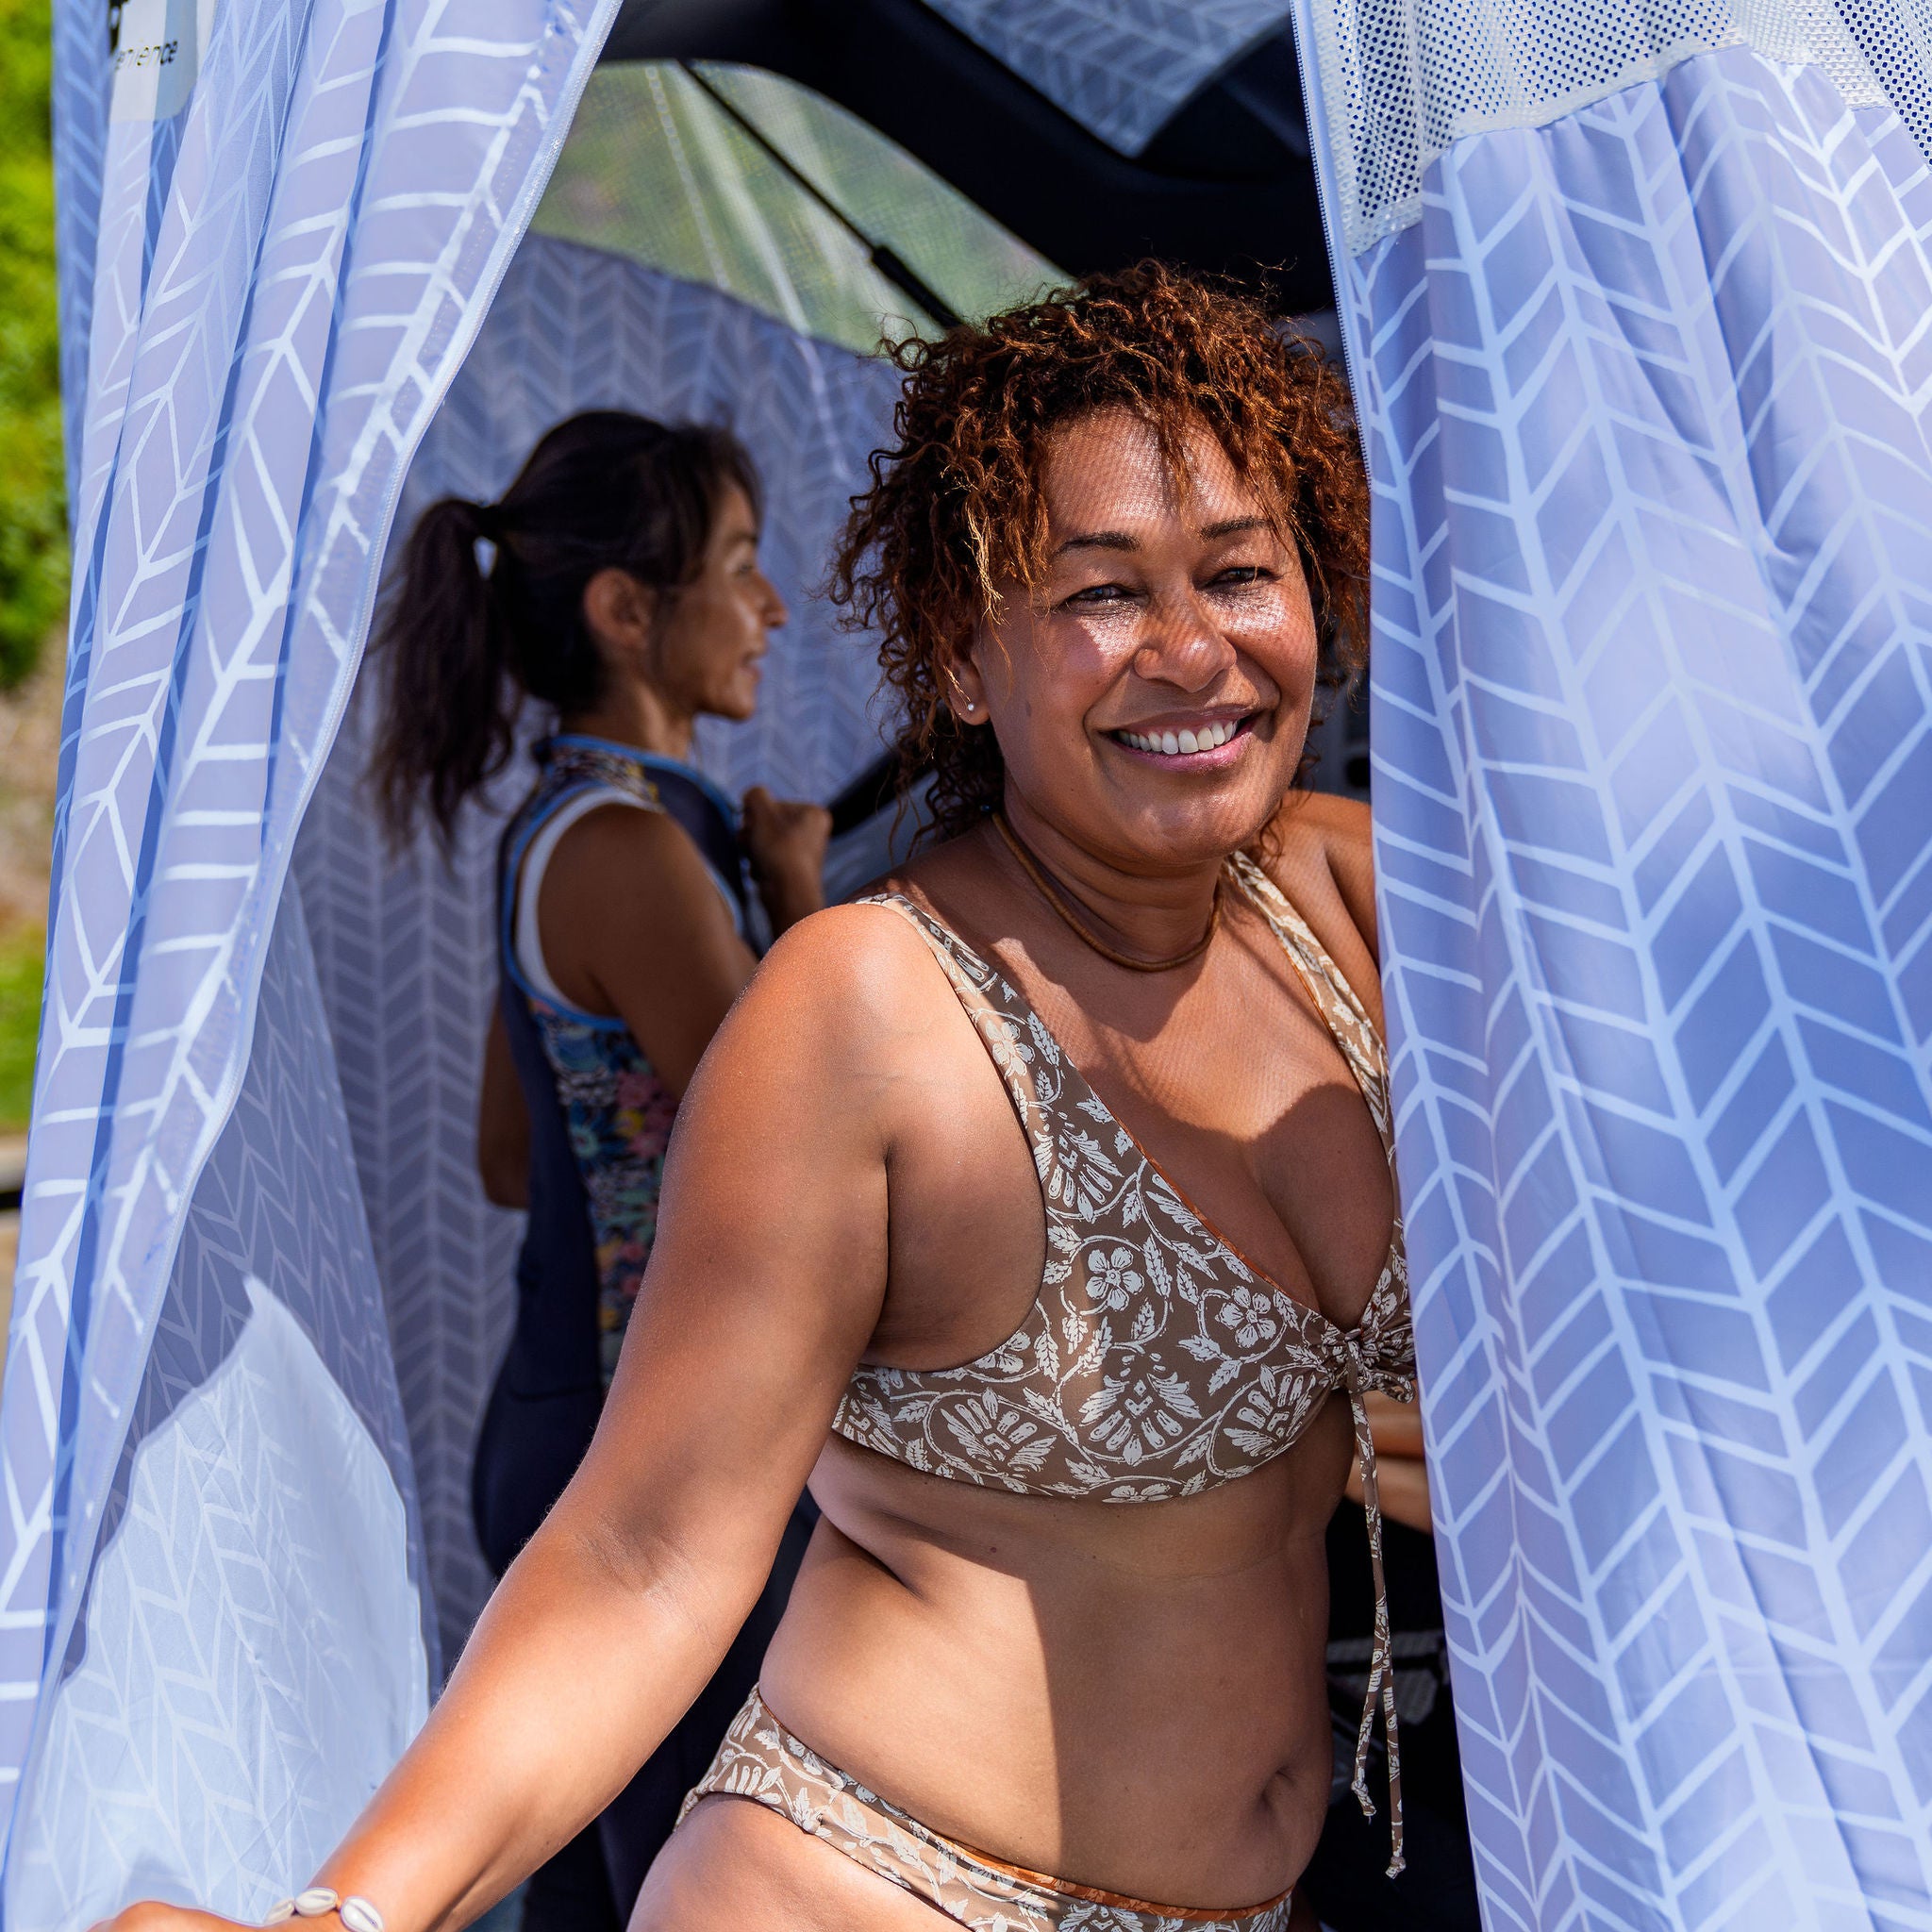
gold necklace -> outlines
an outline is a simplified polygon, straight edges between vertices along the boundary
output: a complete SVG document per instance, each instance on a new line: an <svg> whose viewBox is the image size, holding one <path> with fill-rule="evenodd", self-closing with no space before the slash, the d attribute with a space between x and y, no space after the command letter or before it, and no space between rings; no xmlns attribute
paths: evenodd
<svg viewBox="0 0 1932 1932"><path fill-rule="evenodd" d="M992 825L1025 874L1070 929L1090 948L1123 969L1146 974L1173 971L1201 957L1214 939L1221 920L1221 880L1217 877L1208 927L1201 939L1183 952L1162 959L1147 960L1119 952L1095 936L1072 908L1061 892L1008 824L1001 811L991 813Z"/></svg>

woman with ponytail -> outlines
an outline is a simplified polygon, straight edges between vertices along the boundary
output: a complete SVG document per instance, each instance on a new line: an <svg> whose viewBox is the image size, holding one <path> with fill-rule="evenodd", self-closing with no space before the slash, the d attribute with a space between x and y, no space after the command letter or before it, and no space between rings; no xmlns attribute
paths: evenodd
<svg viewBox="0 0 1932 1932"><path fill-rule="evenodd" d="M819 907L827 815L754 790L740 815L688 761L698 716L750 717L770 633L786 608L758 563L760 491L748 455L727 432L598 410L551 429L498 504L442 499L415 525L382 638L389 703L373 774L391 836L404 840L424 813L446 850L463 804L508 764L527 702L554 712L557 729L536 744L537 779L503 835L498 871L500 1000L486 1049L478 1147L485 1190L497 1204L527 1208L515 1330L484 1422L472 1491L480 1542L498 1575L535 1531L587 1450L654 1238L664 1157L677 1103L713 1033L752 974L763 927L777 933ZM810 1526L803 1504L760 1599L708 1688L609 1811L536 1874L525 1901L525 1932L617 1932L658 1847L755 1678Z"/></svg>

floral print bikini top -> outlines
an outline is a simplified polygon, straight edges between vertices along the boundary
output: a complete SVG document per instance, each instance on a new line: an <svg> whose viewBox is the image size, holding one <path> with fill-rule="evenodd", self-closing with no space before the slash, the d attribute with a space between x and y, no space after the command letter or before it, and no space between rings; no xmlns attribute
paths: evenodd
<svg viewBox="0 0 1932 1932"><path fill-rule="evenodd" d="M871 899L902 913L926 940L1001 1074L1032 1150L1046 1211L1047 1258L1040 1293L1015 1334L974 1360L948 1370L913 1370L863 1364L854 1373L832 1424L848 1441L933 1475L1023 1493L1134 1504L1182 1498L1250 1474L1291 1447L1333 1391L1348 1392L1360 1457L1376 1595L1375 1642L1354 1787L1367 1812L1366 1760L1378 1690L1389 1740L1393 1872L1402 1863L1399 1775L1374 1453L1362 1399L1372 1390L1412 1400L1414 1354L1400 1214L1381 1273L1357 1327L1345 1331L1273 1282L1216 1234L1105 1106L1016 990L946 926L899 893ZM1238 854L1227 862L1227 885L1246 896L1276 935L1354 1074L1394 1170L1385 1055L1370 1016L1305 923L1253 860Z"/></svg>

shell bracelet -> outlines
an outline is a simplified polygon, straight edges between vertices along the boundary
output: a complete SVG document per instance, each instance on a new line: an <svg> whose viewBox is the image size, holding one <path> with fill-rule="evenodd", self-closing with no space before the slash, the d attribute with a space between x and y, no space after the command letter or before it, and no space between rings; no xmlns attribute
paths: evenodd
<svg viewBox="0 0 1932 1932"><path fill-rule="evenodd" d="M277 1924L293 1918L311 1919L336 1915L347 1932L387 1932L383 1916L371 1901L358 1895L341 1896L334 1889L316 1885L275 1906L262 1922L265 1926Z"/></svg>

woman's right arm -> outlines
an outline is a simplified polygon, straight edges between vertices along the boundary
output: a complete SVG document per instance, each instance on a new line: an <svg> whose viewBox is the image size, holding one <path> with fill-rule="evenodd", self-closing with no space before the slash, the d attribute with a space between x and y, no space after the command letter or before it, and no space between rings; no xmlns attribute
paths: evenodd
<svg viewBox="0 0 1932 1932"><path fill-rule="evenodd" d="M708 1679L762 1587L788 1517L824 1442L840 1393L876 1324L884 1292L893 1082L891 1041L906 1030L881 1026L908 976L905 947L873 908L843 908L807 923L780 943L727 1022L686 1096L668 1167L656 1245L603 1418L583 1466L493 1596L428 1724L314 1881L372 1900L392 1932L456 1928L486 1909L607 1806ZM116 1932L175 1932L218 1922L152 1905L124 1914ZM290 1873L291 1892L311 1874Z"/></svg>

